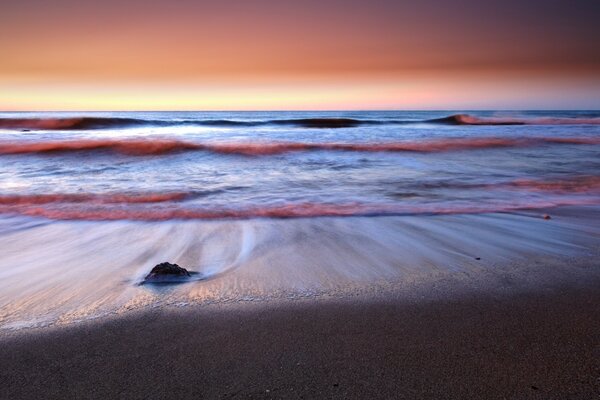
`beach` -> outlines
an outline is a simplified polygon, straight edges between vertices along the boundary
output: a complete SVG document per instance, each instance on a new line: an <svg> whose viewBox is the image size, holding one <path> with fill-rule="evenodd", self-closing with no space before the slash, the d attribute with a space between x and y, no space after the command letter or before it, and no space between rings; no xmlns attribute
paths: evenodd
<svg viewBox="0 0 600 400"><path fill-rule="evenodd" d="M187 308L161 308L103 321L90 321L73 326L8 335L0 340L0 397L14 399L37 398L263 398L267 399L348 398L439 398L501 399L505 398L592 399L599 394L598 333L600 329L600 298L598 265L587 264L579 278L567 283L546 284L534 291L526 291L507 276L504 285L488 292L474 282L466 285L451 279L413 286L410 291L380 293L376 296L365 294L337 299L292 300L264 303L226 304ZM543 275L543 265L521 269L520 274Z"/></svg>
<svg viewBox="0 0 600 400"><path fill-rule="evenodd" d="M598 338L600 315L600 113L583 111L527 111L522 113L418 111L208 112L0 113L0 398L357 398L498 398L591 399L599 394ZM165 262L188 271L166 283L151 280L154 268Z"/></svg>
<svg viewBox="0 0 600 400"><path fill-rule="evenodd" d="M212 279L168 287L148 288L125 282L117 292L119 276L112 278L110 291L103 292L102 280L85 281L69 274L69 298L57 298L60 279L54 279L51 292L38 290L48 310L32 308L49 318L44 324L5 323L0 334L0 397L5 398L338 398L524 398L589 399L599 394L598 333L600 329L600 285L597 207L553 209L550 221L535 213L458 216L403 217L228 221L210 231L233 235L240 222L254 232L252 244L240 265ZM96 294L105 299L120 298L129 308L116 301L100 311L88 285L97 285ZM56 314L70 299L84 309L79 312ZM84 298L74 298L75 284L83 286ZM272 235L262 236L273 231L279 236L276 246ZM95 263L103 259L101 251L96 253ZM95 249L102 249L102 241L95 240ZM231 259L241 259L237 250ZM348 230L356 231L352 240Z"/></svg>
<svg viewBox="0 0 600 400"><path fill-rule="evenodd" d="M136 221L51 221L20 217L0 218L0 245L4 251L0 264L2 273L0 332L68 325L91 319L119 316L150 308L277 301L326 297L342 297L390 291L409 294L412 285L450 278L468 283L472 280L485 282L490 291L507 280L526 290L535 290L546 283L567 282L578 274L570 264L574 258L594 260L600 238L599 207L588 206L489 214L376 217L325 217L317 218L142 222ZM173 262L196 273L185 283L177 285L142 284L153 266L162 262ZM537 264L553 265L539 274L520 273L517 266L528 266L534 259Z"/></svg>

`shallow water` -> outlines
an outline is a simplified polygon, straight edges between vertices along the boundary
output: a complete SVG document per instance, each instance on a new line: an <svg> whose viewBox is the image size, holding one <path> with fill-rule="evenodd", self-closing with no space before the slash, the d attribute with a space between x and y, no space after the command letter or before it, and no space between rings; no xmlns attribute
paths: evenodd
<svg viewBox="0 0 600 400"><path fill-rule="evenodd" d="M319 296L343 296L374 287L432 281L449 276L466 282L486 274L494 277L512 275L518 286L541 286L540 280L589 279L591 274L600 278L597 268L585 274L579 265L567 260L576 257L593 261L598 257L600 239L599 208L577 208L572 216L553 213L552 220L545 220L537 214L501 214L363 217L319 217L288 220L274 219L256 219L228 221L174 221L152 222L118 221L47 221L26 217L0 218L0 330L63 324L151 307L255 301L271 301ZM164 261L174 262L198 273L191 282L175 285L139 284L153 266ZM516 273L510 269L513 264L528 266L542 263L544 274Z"/></svg>
<svg viewBox="0 0 600 400"><path fill-rule="evenodd" d="M494 113L407 112L241 113L0 113L0 326L7 329L69 322L151 306L236 301L250 301L341 292L357 286L396 281L407 282L440 274L476 275L512 263L548 257L591 257L599 244L600 166L600 114L596 112L540 112ZM153 265L167 260L199 272L200 281L160 288L138 284ZM574 215L561 216L559 206L576 206ZM540 218L546 212L552 214L551 221Z"/></svg>

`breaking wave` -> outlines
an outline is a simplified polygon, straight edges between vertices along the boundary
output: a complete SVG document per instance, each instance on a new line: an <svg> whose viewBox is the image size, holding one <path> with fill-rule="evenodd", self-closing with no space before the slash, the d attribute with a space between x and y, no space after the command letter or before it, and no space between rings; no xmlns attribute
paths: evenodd
<svg viewBox="0 0 600 400"><path fill-rule="evenodd" d="M274 155L295 152L321 151L364 152L416 152L429 153L497 148L527 147L552 144L589 145L600 144L600 137L580 137L562 138L558 137L518 138L506 138L492 137L490 138L453 138L418 141L387 142L381 143L338 143L334 142L316 143L294 142L250 142L198 143L169 139L137 139L123 140L109 139L99 140L93 139L50 141L28 141L0 142L0 155L23 154L38 154L92 152L106 152L137 156L149 156L194 151L205 151L220 154L227 154L253 156Z"/></svg>
<svg viewBox="0 0 600 400"><path fill-rule="evenodd" d="M572 117L568 118L550 117L528 118L493 117L479 117L467 114L457 114L442 118L429 120L428 122L461 125L600 125L600 118L576 118Z"/></svg>
<svg viewBox="0 0 600 400"><path fill-rule="evenodd" d="M201 145L175 140L119 140L113 139L101 140L82 140L46 141L35 142L31 141L27 142L23 141L19 142L0 142L0 154L29 154L60 153L87 152L111 152L129 155L156 155L173 153L200 149Z"/></svg>

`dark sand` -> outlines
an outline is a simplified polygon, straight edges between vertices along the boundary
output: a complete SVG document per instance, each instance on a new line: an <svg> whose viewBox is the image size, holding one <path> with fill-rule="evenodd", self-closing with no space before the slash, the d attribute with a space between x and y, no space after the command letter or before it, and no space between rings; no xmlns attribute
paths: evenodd
<svg viewBox="0 0 600 400"><path fill-rule="evenodd" d="M597 399L600 395L600 293L598 281L542 288L538 292L505 294L473 292L455 296L431 296L422 300L381 296L369 300L361 297L329 300L292 301L272 303L160 309L113 319L4 335L0 341L0 399L215 398L350 398L373 399L407 398L514 399Z"/></svg>

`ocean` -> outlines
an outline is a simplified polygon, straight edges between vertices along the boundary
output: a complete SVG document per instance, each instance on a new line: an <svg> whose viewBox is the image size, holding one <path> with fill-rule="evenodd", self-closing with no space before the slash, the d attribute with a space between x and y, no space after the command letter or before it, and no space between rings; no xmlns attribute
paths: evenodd
<svg viewBox="0 0 600 400"><path fill-rule="evenodd" d="M506 211L600 202L600 112L362 112L226 112L0 113L0 213L70 220L148 220L369 215L401 215Z"/></svg>
<svg viewBox="0 0 600 400"><path fill-rule="evenodd" d="M545 279L573 276L564 257L592 257L600 240L600 111L555 111L483 112L463 111L263 112L164 112L0 113L0 331L66 323L153 307L240 302L341 295L349 291L451 276L455 279L470 279L490 273L505 283L508 265L543 262ZM187 283L165 287L139 284L154 265L167 260L199 273Z"/></svg>

